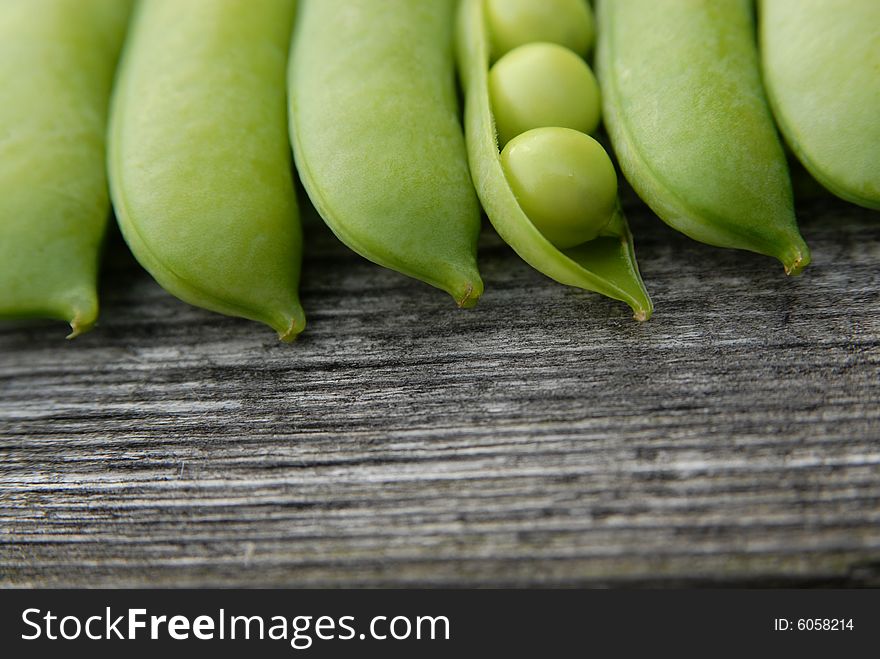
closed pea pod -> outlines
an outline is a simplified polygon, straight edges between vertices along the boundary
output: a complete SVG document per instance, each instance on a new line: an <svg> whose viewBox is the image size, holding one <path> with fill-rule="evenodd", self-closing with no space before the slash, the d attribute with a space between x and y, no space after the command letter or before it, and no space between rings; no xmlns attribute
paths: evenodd
<svg viewBox="0 0 880 659"><path fill-rule="evenodd" d="M624 2L601 0L597 6L597 70L602 92L604 121L623 172L643 200L668 224L693 238L717 246L744 249L779 258L788 274L798 274L810 261L810 252L797 230L787 163L762 89L750 0L628 0Z"/></svg>
<svg viewBox="0 0 880 659"><path fill-rule="evenodd" d="M525 10L522 3L510 3L518 12L504 13L506 3L463 0L460 5L456 37L459 68L465 93L465 126L471 175L486 213L501 237L530 265L559 282L597 292L629 304L638 320L646 320L654 310L641 279L633 251L632 238L617 201L617 177L606 151L584 131L595 128L599 112L598 92L586 64L570 65L575 51L563 51L566 43L537 43L547 38L546 23L573 27L571 32L592 35L592 20L586 2L534 2ZM496 58L503 48L497 45L501 33L515 35L505 41L516 45L501 56L490 71L494 34ZM561 80L553 93L534 93L544 79ZM590 43L582 40L578 50L588 52ZM515 17L530 16L526 23L516 22ZM499 136L504 147L499 154Z"/></svg>
<svg viewBox="0 0 880 659"><path fill-rule="evenodd" d="M100 247L110 213L105 164L105 141L107 110L117 56L123 40L131 3L124 0L3 0L0 7L0 221L0 317L46 317L70 322L72 337L92 327L98 315L97 278Z"/></svg>
<svg viewBox="0 0 880 659"><path fill-rule="evenodd" d="M189 303L222 313L247 318L272 326L283 340L291 340L304 328L304 316L298 298L301 240L287 135L285 85L286 62L295 9L294 0L212 0L208 1L142 0L134 17L113 101L109 151L112 198L123 234L136 257L165 289Z"/></svg>
<svg viewBox="0 0 880 659"><path fill-rule="evenodd" d="M777 122L790 147L807 170L830 191L844 199L869 208L880 209L880 2L874 0L760 0L760 43L765 86Z"/></svg>
<svg viewBox="0 0 880 659"><path fill-rule="evenodd" d="M368 259L447 291L462 308L474 305L484 289L476 265L476 243L480 226L479 207L469 177L454 82L454 64L451 45L454 4L452 0L304 0L301 4L290 60L290 136L300 177L319 214L343 242Z"/></svg>

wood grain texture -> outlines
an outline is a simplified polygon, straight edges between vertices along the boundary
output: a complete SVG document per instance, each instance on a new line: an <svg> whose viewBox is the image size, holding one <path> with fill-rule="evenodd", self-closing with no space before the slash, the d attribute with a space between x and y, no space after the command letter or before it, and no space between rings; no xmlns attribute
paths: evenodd
<svg viewBox="0 0 880 659"><path fill-rule="evenodd" d="M486 228L480 246L486 293L476 310L457 311L443 293L366 262L343 247L318 221L308 221L303 297L310 325L297 344L284 345L260 325L191 308L165 293L111 239L99 327L73 342L63 341L64 327L50 323L0 324L0 584L7 586L191 586L828 584L880 586L880 215L825 198L800 208L803 232L814 251L814 263L800 279L786 279L777 263L763 257L702 246L672 232L636 201L627 202L643 273L656 305L656 317L640 326L622 304L556 284L530 269Z"/></svg>

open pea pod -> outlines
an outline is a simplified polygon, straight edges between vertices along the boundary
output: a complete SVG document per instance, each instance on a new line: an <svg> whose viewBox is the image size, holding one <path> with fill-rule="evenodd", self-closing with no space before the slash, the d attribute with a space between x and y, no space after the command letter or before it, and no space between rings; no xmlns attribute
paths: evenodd
<svg viewBox="0 0 880 659"><path fill-rule="evenodd" d="M465 134L472 178L486 214L501 237L531 266L558 282L596 292L624 302L631 307L637 320L646 320L652 315L653 305L642 281L635 258L631 234L618 202L612 218L595 239L567 249L558 249L538 230L523 210L506 177L502 166L490 101L488 75L490 60L490 39L482 0L463 0L459 7L456 41L459 70L465 94Z"/></svg>

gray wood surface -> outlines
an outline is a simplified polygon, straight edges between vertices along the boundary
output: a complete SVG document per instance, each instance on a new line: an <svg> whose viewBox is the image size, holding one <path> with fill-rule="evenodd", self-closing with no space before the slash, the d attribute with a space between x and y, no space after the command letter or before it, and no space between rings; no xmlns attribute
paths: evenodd
<svg viewBox="0 0 880 659"><path fill-rule="evenodd" d="M0 323L0 584L7 586L541 585L798 584L880 586L880 215L826 198L800 207L803 234L814 250L814 265L799 279L788 279L771 259L696 244L666 228L636 201L627 202L642 270L657 307L654 320L638 325L622 304L553 283L529 268L487 228L480 243L486 293L477 309L462 312L442 293L362 260L339 244L319 222L308 221L303 295L310 325L298 343L281 345L267 328L189 307L166 294L132 262L116 236L109 246L100 326L84 337L65 343L63 326L52 323Z"/></svg>

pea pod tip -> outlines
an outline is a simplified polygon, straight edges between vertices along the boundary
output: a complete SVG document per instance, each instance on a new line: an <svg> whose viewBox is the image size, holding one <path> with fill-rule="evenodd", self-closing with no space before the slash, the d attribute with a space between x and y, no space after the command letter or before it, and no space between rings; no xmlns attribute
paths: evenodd
<svg viewBox="0 0 880 659"><path fill-rule="evenodd" d="M91 330L94 326L96 322L96 318L94 316L88 317L81 312L77 312L71 320L69 324L71 329L70 333L65 336L68 341L76 338L82 334Z"/></svg>
<svg viewBox="0 0 880 659"><path fill-rule="evenodd" d="M786 275L793 276L800 275L805 267L811 263L811 256L809 248L804 243L802 247L796 247L781 258Z"/></svg>
<svg viewBox="0 0 880 659"><path fill-rule="evenodd" d="M466 287L462 295L458 296L454 296L457 304L460 308L465 309L473 308L477 303L482 293L482 285L476 286L473 283L469 283Z"/></svg>
<svg viewBox="0 0 880 659"><path fill-rule="evenodd" d="M285 343L291 343L296 340L305 327L305 323L304 319L292 317L287 325L276 329L278 332L279 340Z"/></svg>
<svg viewBox="0 0 880 659"><path fill-rule="evenodd" d="M475 307L478 301L478 299L474 297L464 299L456 301L459 308L462 309L470 309Z"/></svg>

